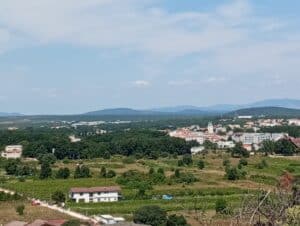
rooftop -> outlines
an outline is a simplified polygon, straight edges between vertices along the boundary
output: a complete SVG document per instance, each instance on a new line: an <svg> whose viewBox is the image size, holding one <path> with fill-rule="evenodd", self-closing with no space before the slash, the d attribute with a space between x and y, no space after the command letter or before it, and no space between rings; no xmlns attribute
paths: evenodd
<svg viewBox="0 0 300 226"><path fill-rule="evenodd" d="M71 188L70 191L70 192L75 193L87 193L104 192L117 192L121 191L121 188L118 186L111 186L107 187L99 187L83 188L78 188L80 187L75 188Z"/></svg>

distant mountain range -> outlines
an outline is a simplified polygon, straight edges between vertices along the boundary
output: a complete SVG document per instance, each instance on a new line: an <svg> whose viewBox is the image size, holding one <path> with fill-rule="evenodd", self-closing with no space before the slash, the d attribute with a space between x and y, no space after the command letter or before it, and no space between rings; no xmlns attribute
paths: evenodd
<svg viewBox="0 0 300 226"><path fill-rule="evenodd" d="M290 99L269 99L253 103L241 105L227 104L223 104L215 105L204 107L200 107L189 105L176 106L170 107L166 107L147 109L140 110L128 108L118 108L106 109L84 113L83 116L149 116L147 115L156 116L164 115L166 116L170 115L199 116L207 116L232 115L232 114L239 115L274 115L274 113L281 116L288 115L296 115L300 116L300 100ZM19 113L10 113L0 112L0 117L8 117L25 116Z"/></svg>
<svg viewBox="0 0 300 226"><path fill-rule="evenodd" d="M18 113L10 113L0 112L0 117L11 117L20 116L24 116L22 114Z"/></svg>
<svg viewBox="0 0 300 226"><path fill-rule="evenodd" d="M127 108L123 108L107 109L85 113L84 115L100 116L107 115L115 115L113 116L122 115L188 115L211 116L232 113L232 114L243 115L247 114L254 115L272 115L274 110L276 116L279 112L281 117L284 113L291 114L298 114L300 111L300 100L288 99L269 99L249 104L241 105L222 104L205 107L200 107L189 105L176 106L172 107L152 108L154 109L139 110ZM252 112L254 114L249 114Z"/></svg>
<svg viewBox="0 0 300 226"><path fill-rule="evenodd" d="M232 116L251 116L255 117L264 116L276 116L295 117L300 117L300 109L294 109L278 107L257 107L255 108L247 108L234 111L228 113L225 115Z"/></svg>

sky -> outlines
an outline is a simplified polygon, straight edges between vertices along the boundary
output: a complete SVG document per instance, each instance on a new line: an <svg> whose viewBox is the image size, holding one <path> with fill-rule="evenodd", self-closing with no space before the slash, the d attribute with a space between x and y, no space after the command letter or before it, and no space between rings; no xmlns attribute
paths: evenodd
<svg viewBox="0 0 300 226"><path fill-rule="evenodd" d="M300 99L300 1L292 0L159 0L0 0L0 112L19 112L27 114L72 114L107 108L124 107L143 109L155 107L185 105L207 106L217 104L243 104L270 98L289 98Z"/></svg>

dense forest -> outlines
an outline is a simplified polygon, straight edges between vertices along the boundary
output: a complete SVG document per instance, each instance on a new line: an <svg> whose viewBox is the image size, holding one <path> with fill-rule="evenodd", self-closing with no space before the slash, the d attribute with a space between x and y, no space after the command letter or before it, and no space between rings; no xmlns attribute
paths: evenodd
<svg viewBox="0 0 300 226"><path fill-rule="evenodd" d="M82 136L82 141L77 143L71 143L68 137L74 131L67 129L49 129L45 128L37 129L28 128L23 130L13 131L0 131L0 145L3 150L5 145L22 144L24 148L23 153L23 157L32 157L36 158L43 154L54 153L57 159L62 159L66 158L73 159L82 159L102 157L108 158L112 155L118 154L127 156L134 155L142 157L157 158L162 154L173 154L182 155L190 152L190 148L195 145L195 142L187 142L181 139L169 137L165 132L138 129L134 130L127 130L99 135Z"/></svg>

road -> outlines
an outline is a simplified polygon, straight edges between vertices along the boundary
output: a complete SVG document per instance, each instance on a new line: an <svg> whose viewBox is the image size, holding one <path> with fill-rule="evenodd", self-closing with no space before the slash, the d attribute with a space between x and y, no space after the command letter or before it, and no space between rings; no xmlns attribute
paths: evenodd
<svg viewBox="0 0 300 226"><path fill-rule="evenodd" d="M94 222L92 223L97 223L97 222L94 218L90 217L84 215L73 211L69 209L65 209L56 205L52 205L46 202L34 199L35 198L29 198L30 201L35 201L40 203L40 206L65 214L80 220ZM13 195L15 194L15 191L10 190L6 189L0 187L0 192L2 192Z"/></svg>

